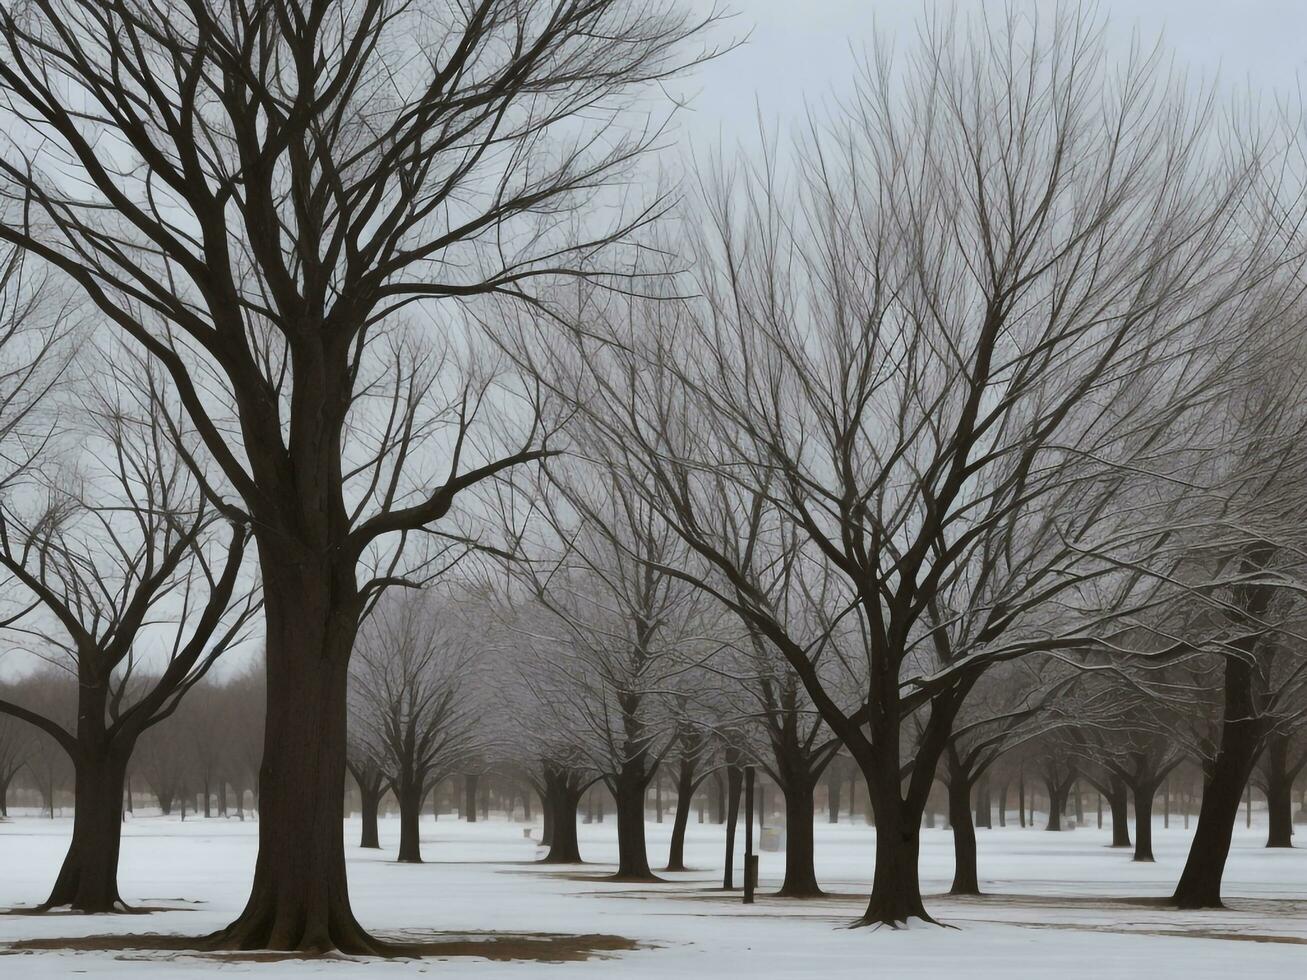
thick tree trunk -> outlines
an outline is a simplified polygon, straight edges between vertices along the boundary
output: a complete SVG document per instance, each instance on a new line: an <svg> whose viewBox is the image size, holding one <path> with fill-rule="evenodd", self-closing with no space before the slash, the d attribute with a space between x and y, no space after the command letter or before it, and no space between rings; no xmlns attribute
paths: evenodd
<svg viewBox="0 0 1307 980"><path fill-rule="evenodd" d="M549 828L548 852L541 862L551 864L581 864L577 831L577 812L582 792L578 778L560 771L551 771L546 773L546 791L542 799L546 822Z"/></svg>
<svg viewBox="0 0 1307 980"><path fill-rule="evenodd" d="M619 774L615 782L615 796L619 858L619 866L614 876L615 880L632 881L651 881L656 879L649 867L645 834L645 796L648 780L640 773L624 772Z"/></svg>
<svg viewBox="0 0 1307 980"><path fill-rule="evenodd" d="M666 871L686 871L684 861L684 843L694 791L694 766L683 759L679 767L677 781L677 799Z"/></svg>
<svg viewBox="0 0 1307 980"><path fill-rule="evenodd" d="M259 848L250 900L237 920L209 941L216 948L291 950L309 952L375 953L384 949L357 924L350 906L345 869L343 828L348 666L359 614L353 568L333 571L308 561L291 565L279 551L285 542L260 540L266 623L267 714L259 787Z"/></svg>
<svg viewBox="0 0 1307 980"><path fill-rule="evenodd" d="M1225 699L1221 743L1203 790L1198 822L1185 866L1172 899L1181 909L1222 908L1221 883L1242 793L1256 758L1262 733L1253 702L1253 681L1251 665L1239 659L1229 656L1225 660Z"/></svg>
<svg viewBox="0 0 1307 980"><path fill-rule="evenodd" d="M787 780L784 791L786 813L785 876L778 895L783 897L802 898L817 897L823 894L815 877L814 852L814 806L815 780L797 775Z"/></svg>
<svg viewBox="0 0 1307 980"><path fill-rule="evenodd" d="M408 782L402 783L397 794L400 820L400 840L397 861L404 863L422 863L420 847L420 829L421 807L424 794L421 786Z"/></svg>
<svg viewBox="0 0 1307 980"><path fill-rule="evenodd" d="M875 809L876 841L875 867L871 894L867 909L857 924L899 926L914 918L932 922L924 907L921 895L919 872L920 813L906 813L907 808L900 798L897 779L891 783L888 792L879 788L873 790L873 805Z"/></svg>
<svg viewBox="0 0 1307 980"><path fill-rule="evenodd" d="M1129 828L1129 789L1124 780L1119 776L1114 775L1110 777L1107 796L1112 826L1112 840L1111 847L1117 848L1131 847Z"/></svg>
<svg viewBox="0 0 1307 980"><path fill-rule="evenodd" d="M126 910L119 895L117 881L123 807L123 788L128 750L120 746L96 758L85 757L75 760L75 810L72 838L55 883L42 909L66 907L85 913L105 913Z"/></svg>
<svg viewBox="0 0 1307 980"><path fill-rule="evenodd" d="M361 834L360 843L361 848L380 849L378 829L378 813L379 805L382 795L381 791L373 789L360 785Z"/></svg>
<svg viewBox="0 0 1307 980"><path fill-rule="evenodd" d="M950 777L947 785L948 793L949 815L953 838L955 862L955 872L950 890L951 895L979 895L977 859L977 843L970 804L969 782L959 766L950 764Z"/></svg>
<svg viewBox="0 0 1307 980"><path fill-rule="evenodd" d="M726 835L724 859L723 889L730 890L734 888L733 879L735 841L743 779L743 772L738 765L728 764L724 799L726 803Z"/></svg>
<svg viewBox="0 0 1307 980"><path fill-rule="evenodd" d="M1136 786L1134 790L1135 820L1135 847L1133 861L1150 863L1154 861L1152 846L1152 828L1153 798L1156 787L1150 783Z"/></svg>

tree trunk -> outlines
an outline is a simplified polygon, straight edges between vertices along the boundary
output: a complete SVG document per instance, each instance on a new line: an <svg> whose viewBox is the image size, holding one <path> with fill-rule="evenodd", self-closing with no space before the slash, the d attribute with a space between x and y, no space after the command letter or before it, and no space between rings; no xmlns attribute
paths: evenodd
<svg viewBox="0 0 1307 980"><path fill-rule="evenodd" d="M677 799L666 871L686 871L684 861L684 842L694 791L694 766L682 759L678 772L677 787Z"/></svg>
<svg viewBox="0 0 1307 980"><path fill-rule="evenodd" d="M474 774L467 774L464 778L464 807L463 811L465 820L469 822L477 822L477 802L478 776Z"/></svg>
<svg viewBox="0 0 1307 980"><path fill-rule="evenodd" d="M1111 847L1116 848L1131 847L1129 828L1129 789L1124 780L1119 776L1114 775L1110 777L1107 796L1112 826L1112 840Z"/></svg>
<svg viewBox="0 0 1307 980"><path fill-rule="evenodd" d="M625 771L619 773L615 781L615 801L617 814L619 865L613 879L627 881L649 881L656 880L648 864L645 834L645 796L647 788L647 778L641 773Z"/></svg>
<svg viewBox="0 0 1307 980"><path fill-rule="evenodd" d="M876 829L876 854L872 890L867 909L857 924L898 926L916 918L931 922L922 902L919 875L920 812L910 813L899 795L898 761L895 757L892 778L885 779L888 788L877 785L871 789L872 777L868 777Z"/></svg>
<svg viewBox="0 0 1307 980"><path fill-rule="evenodd" d="M570 774L551 770L546 773L546 792L541 800L549 830L549 850L541 863L554 864L581 864L577 831L577 812L582 792L579 779Z"/></svg>
<svg viewBox="0 0 1307 980"><path fill-rule="evenodd" d="M345 871L343 821L349 658L357 630L358 600L353 568L332 570L307 559L293 564L281 552L286 542L259 538L265 600L267 703L264 744L259 779L259 849L250 899L238 919L210 940L216 948L290 950L309 952L377 953L383 948L358 925L351 910Z"/></svg>
<svg viewBox="0 0 1307 980"><path fill-rule="evenodd" d="M1026 788L1023 767L1018 774L1018 802L1019 822L1020 828L1025 828L1027 824L1026 815Z"/></svg>
<svg viewBox="0 0 1307 980"><path fill-rule="evenodd" d="M952 828L955 862L955 872L949 894L957 895L979 895L976 833L973 825L969 797L969 783L961 766L950 762L950 777L947 784L950 823Z"/></svg>
<svg viewBox="0 0 1307 980"><path fill-rule="evenodd" d="M988 775L981 775L977 783L975 793L975 827L992 830L992 802Z"/></svg>
<svg viewBox="0 0 1307 980"><path fill-rule="evenodd" d="M797 773L788 777L783 787L786 811L785 876L778 895L782 897L802 898L817 897L823 894L816 879L814 861L814 808L815 780Z"/></svg>
<svg viewBox="0 0 1307 980"><path fill-rule="evenodd" d="M1049 809L1048 820L1045 830L1059 833L1062 829L1061 819L1068 800L1070 785L1059 787L1050 782L1046 785L1049 796Z"/></svg>
<svg viewBox="0 0 1307 980"><path fill-rule="evenodd" d="M378 810L382 794L380 790L367 787L360 784L361 835L360 848L380 849L378 829Z"/></svg>
<svg viewBox="0 0 1307 980"><path fill-rule="evenodd" d="M420 829L421 807L424 794L421 786L406 780L401 783L397 796L399 808L400 824L400 840L397 861L404 863L422 863L420 848Z"/></svg>
<svg viewBox="0 0 1307 980"><path fill-rule="evenodd" d="M839 821L841 799L842 775L832 767L832 774L827 778L828 808L828 823L836 825Z"/></svg>
<svg viewBox="0 0 1307 980"><path fill-rule="evenodd" d="M83 757L75 760L75 808L72 838L53 888L42 909L65 907L84 913L106 913L126 910L119 895L117 881L123 807L123 788L128 750L119 746L97 758Z"/></svg>
<svg viewBox="0 0 1307 980"><path fill-rule="evenodd" d="M1154 862L1152 846L1152 824L1153 802L1156 786L1149 784L1137 785L1134 789L1135 823L1136 839L1133 860L1137 862Z"/></svg>
<svg viewBox="0 0 1307 980"><path fill-rule="evenodd" d="M1274 733L1269 739L1264 758L1265 786L1269 823L1267 848L1292 848L1292 778L1287 771L1288 737L1280 733Z"/></svg>
<svg viewBox="0 0 1307 980"><path fill-rule="evenodd" d="M542 829L541 832L541 845L547 847L551 846L553 834L554 807L549 796L548 782L541 796Z"/></svg>
<svg viewBox="0 0 1307 980"><path fill-rule="evenodd" d="M738 765L728 764L726 781L727 787L723 798L726 803L726 835L724 861L723 889L730 890L734 888L733 879L735 841L743 777L743 772Z"/></svg>
<svg viewBox="0 0 1307 980"><path fill-rule="evenodd" d="M1221 883L1241 796L1257 754L1261 735L1261 724L1254 711L1252 670L1249 664L1235 657L1226 657L1225 662L1225 699L1220 747L1204 785L1198 822L1185 866L1172 899L1181 909L1222 908Z"/></svg>

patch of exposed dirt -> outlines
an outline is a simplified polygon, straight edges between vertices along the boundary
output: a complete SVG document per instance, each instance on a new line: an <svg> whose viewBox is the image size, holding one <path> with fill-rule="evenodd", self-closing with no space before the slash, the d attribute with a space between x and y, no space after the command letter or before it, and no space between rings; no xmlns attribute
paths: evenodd
<svg viewBox="0 0 1307 980"><path fill-rule="evenodd" d="M651 947L624 937L600 934L409 932L375 937L397 958L438 958L472 957L496 961L522 961L556 963L610 958L615 954ZM179 957L225 962L276 962L311 958L328 959L353 959L335 954L318 956L294 951L209 952L199 948L203 940L187 936L142 934L26 939L0 945L0 956L53 951L123 953L118 959L131 960L156 959L148 953L172 953Z"/></svg>

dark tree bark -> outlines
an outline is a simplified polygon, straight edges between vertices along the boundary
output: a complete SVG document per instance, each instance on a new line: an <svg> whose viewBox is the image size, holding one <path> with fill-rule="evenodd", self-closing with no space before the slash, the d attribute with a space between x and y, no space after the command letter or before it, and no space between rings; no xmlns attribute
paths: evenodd
<svg viewBox="0 0 1307 980"><path fill-rule="evenodd" d="M844 776L837 768L833 768L826 781L827 793L828 823L835 824L839 822L841 799L841 792Z"/></svg>
<svg viewBox="0 0 1307 980"><path fill-rule="evenodd" d="M1260 746L1263 726L1254 711L1252 667L1245 662L1228 656L1224 665L1225 687L1225 709L1220 745L1204 784L1197 825L1186 862L1173 897L1177 906L1185 909L1222 908L1221 883L1242 796Z"/></svg>
<svg viewBox="0 0 1307 980"><path fill-rule="evenodd" d="M543 769L545 791L542 797L542 804L548 829L548 851L541 863L556 864L581 864L577 831L577 811L581 797L585 791L581 775L573 769L546 762Z"/></svg>
<svg viewBox="0 0 1307 980"><path fill-rule="evenodd" d="M404 863L422 863L420 847L420 830L422 803L425 796L424 788L419 784L404 783L397 788L395 793L399 808L400 822L400 840L397 861Z"/></svg>
<svg viewBox="0 0 1307 980"><path fill-rule="evenodd" d="M1113 774L1109 780L1105 796L1108 801L1112 826L1112 848L1131 847L1129 828L1129 790L1125 781L1118 775Z"/></svg>
<svg viewBox="0 0 1307 980"><path fill-rule="evenodd" d="M613 792L617 814L617 828L619 859L618 869L612 878L622 881L650 881L657 880L649 867L645 834L645 797L651 775L642 772L640 766L627 766L613 779Z"/></svg>
<svg viewBox="0 0 1307 980"><path fill-rule="evenodd" d="M948 764L948 777L947 781L949 817L953 838L955 865L955 872L949 894L962 895L979 895L976 832L973 824L970 795L972 781L954 751L949 751L946 756Z"/></svg>
<svg viewBox="0 0 1307 980"><path fill-rule="evenodd" d="M117 875L120 846L125 769L130 747L120 747L103 758L77 757L74 762L76 802L71 842L49 897L42 907L46 909L66 907L85 913L103 913L126 910L118 892Z"/></svg>
<svg viewBox="0 0 1307 980"><path fill-rule="evenodd" d="M735 843L743 781L743 771L737 761L732 761L729 755L726 765L726 790L723 798L726 804L726 835L724 859L723 889L730 890L734 888L733 880Z"/></svg>
<svg viewBox="0 0 1307 980"><path fill-rule="evenodd" d="M976 828L992 829L992 802L989 779L987 773L981 775L975 786L975 824Z"/></svg>
<svg viewBox="0 0 1307 980"><path fill-rule="evenodd" d="M1220 741L1214 758L1206 771L1198 822L1184 868L1172 899L1178 907L1186 909L1222 908L1221 885L1240 800L1267 732L1267 720L1258 713L1255 669L1250 660L1260 647L1261 637L1254 633L1235 642L1244 656L1225 656L1223 666L1223 710ZM1274 590L1268 585L1238 586L1234 591L1234 606L1245 612L1250 622L1258 622L1270 605ZM1265 567L1271 556L1269 547L1255 551L1243 561L1243 570L1250 571Z"/></svg>
<svg viewBox="0 0 1307 980"><path fill-rule="evenodd" d="M814 798L817 778L795 775L787 778L783 786L786 807L785 876L778 895L783 897L802 898L817 897L823 894L815 876L814 821Z"/></svg>
<svg viewBox="0 0 1307 980"><path fill-rule="evenodd" d="M1153 793L1147 785L1143 785L1134 795L1135 815L1135 847L1133 857L1133 861L1149 863L1154 861L1152 846L1152 833Z"/></svg>
<svg viewBox="0 0 1307 980"><path fill-rule="evenodd" d="M380 804L385 792L384 776L377 766L365 760L347 761L347 765L354 778L359 791L361 824L360 848L379 849L378 814Z"/></svg>
<svg viewBox="0 0 1307 980"><path fill-rule="evenodd" d="M474 774L467 774L464 778L464 804L463 811L464 819L468 822L476 822L478 802L477 798L478 784L478 776Z"/></svg>
<svg viewBox="0 0 1307 980"><path fill-rule="evenodd" d="M667 871L686 871L684 861L684 848L685 836L694 793L698 784L695 778L696 758L688 758L683 754L678 768L676 789L677 797L672 833L670 840Z"/></svg>
<svg viewBox="0 0 1307 980"><path fill-rule="evenodd" d="M1293 782L1307 760L1306 752L1295 765L1289 762L1289 737L1281 732L1274 732L1268 737L1261 765L1262 788L1266 796L1269 822L1267 848L1292 848L1293 825L1292 814Z"/></svg>

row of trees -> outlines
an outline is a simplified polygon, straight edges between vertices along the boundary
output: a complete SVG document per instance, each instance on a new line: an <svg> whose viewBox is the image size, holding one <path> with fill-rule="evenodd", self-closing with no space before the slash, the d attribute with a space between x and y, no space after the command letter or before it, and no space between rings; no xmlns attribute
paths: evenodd
<svg viewBox="0 0 1307 980"><path fill-rule="evenodd" d="M1195 842L1174 898L1183 907L1215 905L1239 801L1260 756L1283 795L1302 709L1303 345L1300 133L1186 88L1156 50L1111 57L1094 16L1073 7L1042 20L931 18L901 62L877 49L838 106L793 141L693 171L681 197L628 190L663 128L649 97L714 50L716 16L669 0L472 0L457 4L197 1L175 11L141 0L40 0L0 12L0 84L7 142L0 154L0 240L13 250L4 282L0 561L6 580L0 624L12 646L77 678L72 720L5 693L0 711L43 730L71 759L78 802L72 844L48 904L98 911L119 907L115 875L124 775L148 731L169 721L226 650L262 639L267 707L259 774L259 854L249 903L213 947L387 952L354 921L345 878L342 787L349 764L367 796L389 787L401 802L405 858L417 858L416 815L433 782L484 766L477 705L509 703L519 764L541 790L558 859L573 858L576 800L597 780L616 800L621 878L647 877L642 801L659 767L672 766L686 802L720 754L734 802L744 758L763 764L784 792L792 829L785 892L810 893L813 788L841 751L863 776L877 828L873 890L863 923L928 919L917 875L919 832L937 778L948 782L955 830L993 759L1054 732L1068 744L1048 783L1056 813L1075 773L1134 790L1137 810L1179 754L1202 761L1204 784Z"/></svg>

